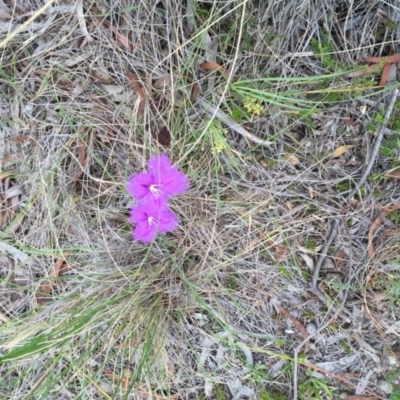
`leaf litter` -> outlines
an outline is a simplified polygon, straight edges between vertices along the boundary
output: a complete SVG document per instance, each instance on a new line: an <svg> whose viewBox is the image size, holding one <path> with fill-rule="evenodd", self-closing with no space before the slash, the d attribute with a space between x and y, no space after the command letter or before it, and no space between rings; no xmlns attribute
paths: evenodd
<svg viewBox="0 0 400 400"><path fill-rule="evenodd" d="M129 392L138 398L202 398L205 393L211 397L222 388L225 398L258 397L266 387L291 399L301 383L311 382L308 369L328 378L336 396L387 396L380 381L398 366L385 362L386 352L398 355L397 311L399 272L396 268L388 275L386 268L399 262L396 197L397 166L381 153L374 161L372 173L384 175L390 184L367 178L348 202L348 193L359 180L374 140L367 129L371 118L388 104L388 94L374 90L390 82L386 65L398 63L397 31L387 27L372 5L344 3L338 8L313 2L304 10L292 1L238 4L230 2L213 6L159 2L147 4L136 0L128 6L123 2L67 5L55 1L41 8L28 3L11 8L0 4L2 51L0 169L1 279L0 306L1 332L0 380L8 398L38 394L37 371L63 377L63 389L57 386L57 378L40 388L43 396L87 394L88 398L124 396ZM161 152L160 146L192 179L189 192L171 204L182 225L152 247L132 243L127 211L131 205L124 191L127 177L142 172L149 155ZM253 81L247 93L267 93L276 103L264 101L256 118L248 115L246 99L238 97L228 81ZM314 291L309 290L312 275L324 250L342 279L328 286L319 278ZM223 125L230 151L213 152L206 120ZM307 339L307 360L299 358L297 382L284 369L293 366L293 349ZM286 90L292 105L311 98L317 107L308 113L279 106ZM362 99L358 88L349 99L337 91L336 84L363 87L372 99ZM346 68L341 78L326 78L323 89L311 80ZM308 77L303 96L291 79ZM385 4L385 13L398 24L395 8ZM54 348L66 350L61 362L55 362ZM337 227L328 248L331 221L338 219ZM327 323L335 306L344 316ZM321 93L331 96L327 106L319 107ZM391 122L382 132L391 132L398 112L394 109ZM24 350L32 362L18 365L7 360L24 360ZM29 355L35 342L42 353ZM264 77L279 79L279 83L263 82ZM307 331L315 325L315 337ZM375 64L365 67L358 60ZM72 369L62 370L66 362Z"/></svg>

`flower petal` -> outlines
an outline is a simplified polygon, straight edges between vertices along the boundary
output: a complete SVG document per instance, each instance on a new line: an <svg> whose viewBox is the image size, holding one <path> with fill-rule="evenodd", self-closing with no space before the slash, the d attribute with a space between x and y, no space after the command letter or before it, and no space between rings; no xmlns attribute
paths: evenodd
<svg viewBox="0 0 400 400"><path fill-rule="evenodd" d="M148 218L145 207L144 208L142 203L131 208L130 213L130 221L134 223L136 223L147 222Z"/></svg>
<svg viewBox="0 0 400 400"><path fill-rule="evenodd" d="M189 180L185 174L179 171L177 166L172 166L171 162L167 155L163 154L159 156L155 156L151 157L148 163L150 173L153 177L153 180L161 185L162 190L162 194L167 197L172 195L185 193L187 190L189 184Z"/></svg>
<svg viewBox="0 0 400 400"><path fill-rule="evenodd" d="M127 191L137 200L141 200L147 196L152 195L149 188L151 184L152 184L154 180L152 175L148 173L140 173L133 176L128 180L127 187Z"/></svg>
<svg viewBox="0 0 400 400"><path fill-rule="evenodd" d="M164 192L167 196L178 194L182 194L186 192L188 188L189 184L189 180L187 176L183 173L176 170L177 169L172 169L167 176L163 177L163 185L162 187Z"/></svg>
<svg viewBox="0 0 400 400"><path fill-rule="evenodd" d="M155 239L157 229L156 225L151 225L146 221L137 224L135 229L134 232L134 239L136 242L141 241L145 243L149 243Z"/></svg>
<svg viewBox="0 0 400 400"><path fill-rule="evenodd" d="M148 215L153 217L157 219L157 221L162 213L162 212L167 211L169 210L169 206L165 197L166 196L162 196L156 197L152 196L147 198L141 203L145 210Z"/></svg>
<svg viewBox="0 0 400 400"><path fill-rule="evenodd" d="M176 229L178 225L178 221L176 215L172 212L169 210L164 210L161 215L160 218L158 226L158 231L161 233L165 233L170 232Z"/></svg>
<svg viewBox="0 0 400 400"><path fill-rule="evenodd" d="M148 162L149 172L159 179L162 183L162 179L165 174L168 174L171 168L173 168L171 164L171 161L168 156L164 154L160 154L159 156L151 156Z"/></svg>

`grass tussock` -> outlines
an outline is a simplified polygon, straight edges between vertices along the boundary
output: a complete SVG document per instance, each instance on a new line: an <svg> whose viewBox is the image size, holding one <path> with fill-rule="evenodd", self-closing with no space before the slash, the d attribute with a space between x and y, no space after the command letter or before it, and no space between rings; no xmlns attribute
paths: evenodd
<svg viewBox="0 0 400 400"><path fill-rule="evenodd" d="M183 2L145 1L38 2L30 0L16 3L0 2L0 397L14 399L240 399L332 399L364 394L398 400L400 274L399 269L398 144L399 106L396 102L384 132L382 150L365 184L349 199L370 158L374 138L381 128L398 72L393 64L384 85L380 85L387 56L399 53L400 14L395 2L359 1L264 2L260 1ZM180 217L179 229L147 245L133 242L129 211L132 201L125 190L126 179L143 170L150 155L165 152L190 177L190 191L172 200L171 208ZM367 69L363 57L382 57L381 65Z"/></svg>

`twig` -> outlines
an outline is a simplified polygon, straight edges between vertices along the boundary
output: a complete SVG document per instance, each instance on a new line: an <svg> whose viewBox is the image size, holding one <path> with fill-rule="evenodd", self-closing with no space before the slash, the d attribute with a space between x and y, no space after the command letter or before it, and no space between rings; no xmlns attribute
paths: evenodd
<svg viewBox="0 0 400 400"><path fill-rule="evenodd" d="M366 168L362 176L356 185L356 187L350 192L349 201L360 188L364 183L368 177L379 151L380 145L387 125L395 104L399 91L396 87L394 90L382 124L379 129L377 134L372 152Z"/></svg>
<svg viewBox="0 0 400 400"><path fill-rule="evenodd" d="M83 0L78 0L76 3L76 10L79 26L83 34L86 38L88 42L94 41L93 40L93 39L90 35L87 29L85 18L83 10Z"/></svg>
<svg viewBox="0 0 400 400"><path fill-rule="evenodd" d="M325 259L330 246L334 238L336 237L339 223L339 219L335 218L332 223L331 229L327 239L320 253L320 255L317 262L313 272L312 282L312 286L317 289L317 284L321 267Z"/></svg>

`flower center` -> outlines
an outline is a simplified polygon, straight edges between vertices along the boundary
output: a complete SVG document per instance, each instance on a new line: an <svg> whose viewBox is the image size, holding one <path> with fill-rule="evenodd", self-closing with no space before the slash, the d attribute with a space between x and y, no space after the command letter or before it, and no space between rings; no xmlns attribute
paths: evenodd
<svg viewBox="0 0 400 400"><path fill-rule="evenodd" d="M149 216L147 220L148 220L148 224L151 225L155 224L156 223L156 219L154 217L150 216Z"/></svg>
<svg viewBox="0 0 400 400"><path fill-rule="evenodd" d="M149 187L150 192L155 196L157 197L161 194L161 190L160 186L162 185L155 184L151 184Z"/></svg>

